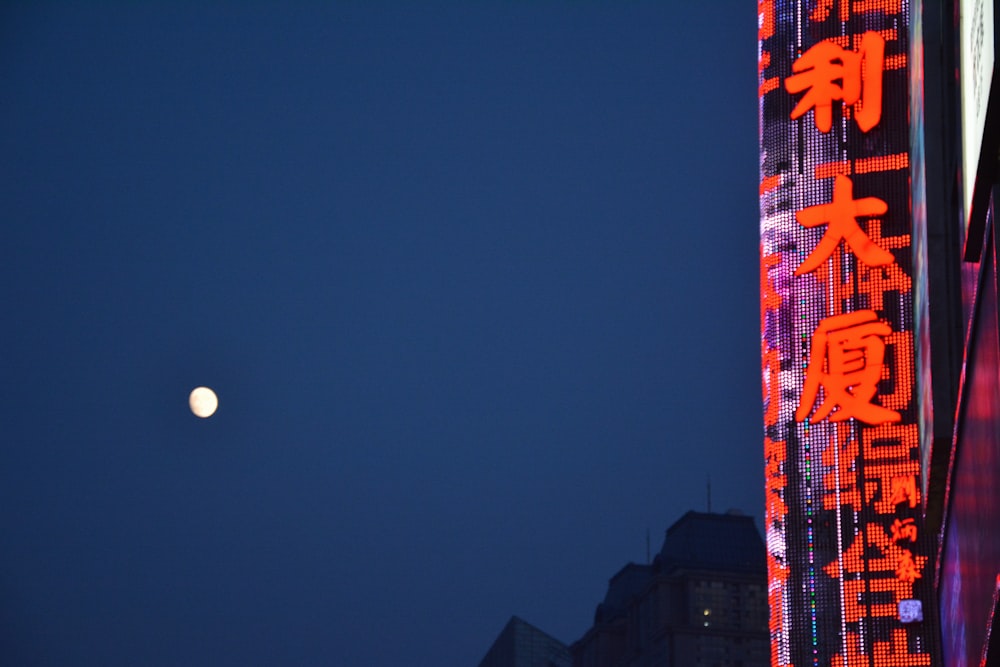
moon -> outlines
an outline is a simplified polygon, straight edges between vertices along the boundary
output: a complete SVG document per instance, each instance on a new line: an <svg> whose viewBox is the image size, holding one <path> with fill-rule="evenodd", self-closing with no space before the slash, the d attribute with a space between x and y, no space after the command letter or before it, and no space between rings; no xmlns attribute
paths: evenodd
<svg viewBox="0 0 1000 667"><path fill-rule="evenodd" d="M201 418L207 418L212 416L218 408L218 400L217 396L213 390L207 387L199 386L192 390L189 397L189 405L193 414Z"/></svg>

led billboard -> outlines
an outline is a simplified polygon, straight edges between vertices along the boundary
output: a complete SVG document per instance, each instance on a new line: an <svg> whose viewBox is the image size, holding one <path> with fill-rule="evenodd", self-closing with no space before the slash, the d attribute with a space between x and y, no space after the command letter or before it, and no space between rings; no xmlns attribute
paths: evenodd
<svg viewBox="0 0 1000 667"><path fill-rule="evenodd" d="M760 260L762 387L765 432L766 538L768 553L772 665L896 667L931 664L931 653L922 613L932 589L928 557L932 540L923 531L919 425L915 370L909 106L908 0L765 0L758 3L760 150Z"/></svg>

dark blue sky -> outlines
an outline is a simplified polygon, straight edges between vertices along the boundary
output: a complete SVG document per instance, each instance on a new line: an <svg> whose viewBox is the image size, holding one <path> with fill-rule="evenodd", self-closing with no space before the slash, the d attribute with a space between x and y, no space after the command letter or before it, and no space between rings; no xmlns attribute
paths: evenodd
<svg viewBox="0 0 1000 667"><path fill-rule="evenodd" d="M584 634L611 575L627 561L644 561L647 527L657 550L665 528L689 508L705 509L705 475L712 476L713 509L738 508L761 519L763 503L758 324L755 4L732 1L702 3L409 3L279 4L7 5L0 13L0 283L3 291L0 480L0 654L8 665L476 665L512 613L569 643ZM220 410L204 422L187 411L187 392L202 383L219 391Z"/></svg>

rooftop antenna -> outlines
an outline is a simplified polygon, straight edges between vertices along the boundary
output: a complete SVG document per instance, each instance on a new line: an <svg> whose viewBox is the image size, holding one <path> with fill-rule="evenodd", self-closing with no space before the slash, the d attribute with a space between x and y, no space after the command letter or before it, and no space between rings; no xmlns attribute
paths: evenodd
<svg viewBox="0 0 1000 667"><path fill-rule="evenodd" d="M707 512L711 513L712 509L711 508L711 484L710 475L708 475L706 480L707 504Z"/></svg>
<svg viewBox="0 0 1000 667"><path fill-rule="evenodd" d="M646 537L646 547L647 565L651 563L650 556L650 531L647 526Z"/></svg>

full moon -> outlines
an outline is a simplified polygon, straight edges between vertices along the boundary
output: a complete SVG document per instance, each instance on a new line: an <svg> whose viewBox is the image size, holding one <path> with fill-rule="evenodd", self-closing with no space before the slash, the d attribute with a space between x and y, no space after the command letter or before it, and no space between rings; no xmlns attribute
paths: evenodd
<svg viewBox="0 0 1000 667"><path fill-rule="evenodd" d="M218 405L218 398L214 391L207 387L201 386L192 390L189 397L189 405L193 414L201 418L207 418L213 415L217 409Z"/></svg>

